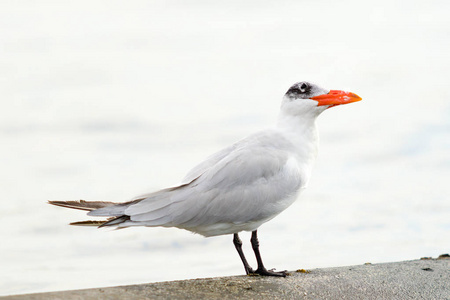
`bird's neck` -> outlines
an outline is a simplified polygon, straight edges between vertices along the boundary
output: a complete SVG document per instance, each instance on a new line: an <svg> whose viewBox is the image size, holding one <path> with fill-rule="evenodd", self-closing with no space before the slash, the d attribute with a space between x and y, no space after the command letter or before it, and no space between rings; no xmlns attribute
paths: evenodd
<svg viewBox="0 0 450 300"><path fill-rule="evenodd" d="M282 112L278 118L277 127L291 142L294 146L297 153L304 159L315 159L317 153L318 143L318 135L316 127L316 119L317 115L313 114L296 115L286 114Z"/></svg>
<svg viewBox="0 0 450 300"><path fill-rule="evenodd" d="M299 168L300 176L301 176L302 188L307 187L317 155L318 149L318 135L315 122L317 115L304 116L284 115L281 113L278 119L277 128L293 145L292 154L296 157Z"/></svg>

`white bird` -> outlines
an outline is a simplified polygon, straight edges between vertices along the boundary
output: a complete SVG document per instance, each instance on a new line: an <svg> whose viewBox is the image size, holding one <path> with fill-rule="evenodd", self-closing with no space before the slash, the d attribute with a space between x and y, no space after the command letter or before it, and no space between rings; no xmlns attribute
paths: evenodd
<svg viewBox="0 0 450 300"><path fill-rule="evenodd" d="M49 201L50 204L89 211L88 216L111 217L104 221L86 221L71 223L73 225L88 225L113 226L120 228L135 226L161 227L175 227L200 234L206 237L230 234L234 235L233 241L248 275L286 276L286 272L275 272L264 267L259 250L257 231L260 225L272 219L292 204L297 198L300 192L307 186L318 149L318 136L315 123L318 116L328 108L362 100L357 94L335 90L328 90L307 82L300 82L291 86L283 98L277 123L274 127L251 135L214 154L192 169L183 180L181 185L142 195L127 202L119 203L92 201ZM248 263L242 250L242 242L237 234L242 231L252 231L251 242L257 261L257 269L253 270Z"/></svg>

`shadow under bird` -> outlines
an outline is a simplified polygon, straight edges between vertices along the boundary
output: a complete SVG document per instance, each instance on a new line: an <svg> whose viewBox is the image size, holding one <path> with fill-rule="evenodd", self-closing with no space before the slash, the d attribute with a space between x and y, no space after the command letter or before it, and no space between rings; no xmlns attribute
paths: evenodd
<svg viewBox="0 0 450 300"><path fill-rule="evenodd" d="M54 205L88 211L88 216L109 217L103 221L86 221L71 223L73 225L90 225L102 227L111 226L118 228L137 226L156 227L174 227L200 234L206 237L233 234L233 242L248 275L279 276L286 277L286 271L278 272L266 269L261 258L257 233L259 226L275 217L292 204L307 185L318 150L318 135L315 123L318 116L328 108L362 100L355 93L336 90L328 90L307 82L300 82L291 86L283 98L277 124L271 128L253 134L212 155L192 169L183 180L180 185L139 196L127 202L119 203L95 201L48 201ZM251 244L257 260L257 269L250 268L242 250L242 242L237 234L242 231L252 231Z"/></svg>

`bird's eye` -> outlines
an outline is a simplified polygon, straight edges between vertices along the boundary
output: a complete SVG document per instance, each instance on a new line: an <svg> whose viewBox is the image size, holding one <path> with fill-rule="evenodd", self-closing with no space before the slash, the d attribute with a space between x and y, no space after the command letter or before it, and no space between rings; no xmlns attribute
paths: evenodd
<svg viewBox="0 0 450 300"><path fill-rule="evenodd" d="M292 86L291 87L286 94L289 98L294 99L307 99L308 96L312 88L312 86L307 82L301 82L297 83Z"/></svg>
<svg viewBox="0 0 450 300"><path fill-rule="evenodd" d="M302 83L300 87L300 91L303 93L304 93L308 90L309 86L305 83Z"/></svg>

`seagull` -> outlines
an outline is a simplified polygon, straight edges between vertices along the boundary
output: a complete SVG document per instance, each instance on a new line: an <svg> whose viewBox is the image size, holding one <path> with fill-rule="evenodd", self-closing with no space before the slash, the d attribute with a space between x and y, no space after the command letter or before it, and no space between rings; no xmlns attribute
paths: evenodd
<svg viewBox="0 0 450 300"><path fill-rule="evenodd" d="M318 135L316 127L316 118L328 108L362 100L359 96L353 93L337 90L328 90L308 82L298 82L291 86L283 97L277 122L273 127L253 134L212 155L191 170L178 186L168 188L142 195L121 203L97 201L48 201L53 205L88 211L87 216L109 217L101 221L85 221L70 223L74 225L123 228L136 226L157 227L174 227L187 230L207 237L232 234L234 245L242 261L247 275L275 276L286 277L287 271L278 272L266 269L261 258L257 230L264 223L272 219L291 205L308 183L318 150ZM245 258L239 234L242 230L252 232L250 241L257 261L257 269L253 270Z"/></svg>

